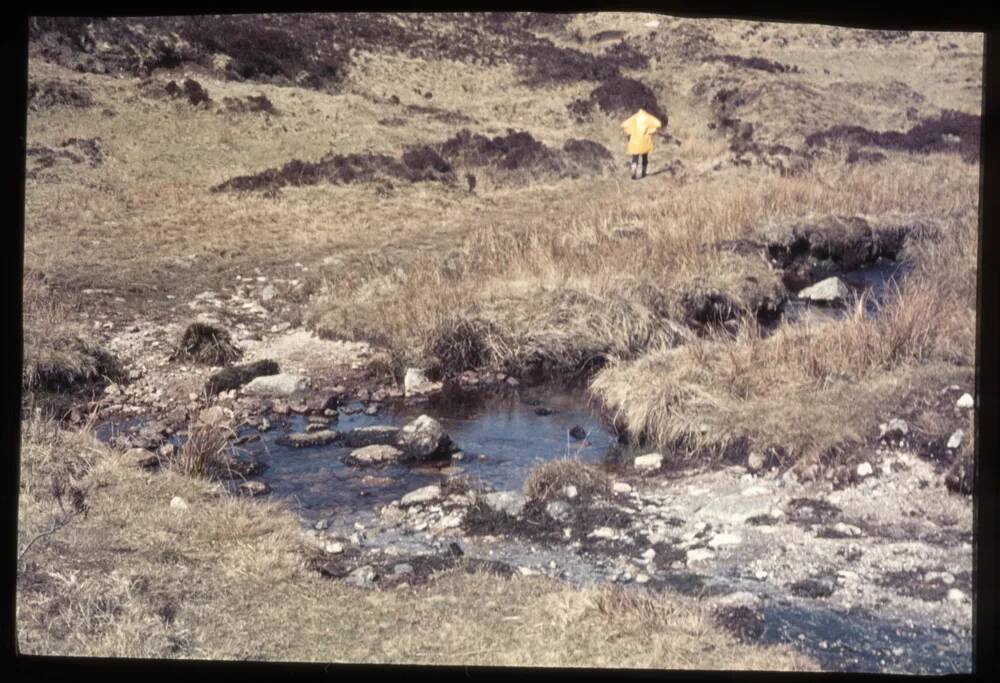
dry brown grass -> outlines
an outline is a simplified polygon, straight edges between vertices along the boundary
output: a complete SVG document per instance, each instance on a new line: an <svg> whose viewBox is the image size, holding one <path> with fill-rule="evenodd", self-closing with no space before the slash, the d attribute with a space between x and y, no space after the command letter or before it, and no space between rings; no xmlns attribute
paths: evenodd
<svg viewBox="0 0 1000 683"><path fill-rule="evenodd" d="M66 390L101 380L120 380L123 375L123 368L113 356L94 341L84 326L73 319L68 302L55 297L39 273L28 270L25 275L22 288L24 356L22 368L22 388L28 392L47 389Z"/></svg>
<svg viewBox="0 0 1000 683"><path fill-rule="evenodd" d="M630 668L816 669L814 663L786 647L765 648L742 645L710 623L696 603L679 595L609 601L600 591L572 589L549 579L444 572L424 586L387 592L362 590L324 579L307 568L308 551L301 541L297 518L277 504L226 497L210 482L167 471L155 474L143 472L84 433L64 431L52 424L26 423L17 532L20 545L49 526L54 506L44 476L67 453L80 453L87 461L76 482L90 489L88 514L33 544L19 565L17 592L17 643L21 653L78 656L537 666L604 666ZM190 507L183 512L169 507L172 496L182 496Z"/></svg>
<svg viewBox="0 0 1000 683"><path fill-rule="evenodd" d="M953 222L943 242L919 245L908 254L915 267L896 299L872 317L865 314L864 301L858 301L852 314L842 320L822 325L785 327L765 339L750 325L734 340L702 339L681 348L651 353L633 362L606 369L593 380L591 389L635 439L651 441L662 447L678 446L690 456L707 448L716 450L746 435L758 448L783 447L792 454L793 460L808 460L871 436L876 424L907 405L917 393L937 391L955 381L969 386L973 375L975 328L975 245L974 218L966 213L964 220Z"/></svg>

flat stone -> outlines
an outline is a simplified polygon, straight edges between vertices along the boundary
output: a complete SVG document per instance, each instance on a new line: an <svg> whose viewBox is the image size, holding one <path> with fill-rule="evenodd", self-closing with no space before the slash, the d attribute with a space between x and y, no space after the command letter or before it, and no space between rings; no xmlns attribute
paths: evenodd
<svg viewBox="0 0 1000 683"><path fill-rule="evenodd" d="M712 551L705 548L698 548L696 549L688 550L686 559L688 564L706 561L715 557L715 555Z"/></svg>
<svg viewBox="0 0 1000 683"><path fill-rule="evenodd" d="M400 501L400 505L405 506L427 503L439 499L442 494L441 487L437 485L429 485L410 492L403 496Z"/></svg>
<svg viewBox="0 0 1000 683"><path fill-rule="evenodd" d="M633 487L627 483L623 482L613 482L612 489L614 493L624 494L632 492Z"/></svg>
<svg viewBox="0 0 1000 683"><path fill-rule="evenodd" d="M288 440L290 445L296 448L312 447L326 445L335 441L338 436L338 432L331 430L323 430L312 432L296 433L289 435Z"/></svg>
<svg viewBox="0 0 1000 683"><path fill-rule="evenodd" d="M636 457L634 461L634 466L637 471L644 472L649 472L657 470L662 466L663 460L663 454L655 453L648 454Z"/></svg>
<svg viewBox="0 0 1000 683"><path fill-rule="evenodd" d="M408 575L413 573L413 568L411 564L405 563L400 563L393 566L393 571L394 575Z"/></svg>
<svg viewBox="0 0 1000 683"><path fill-rule="evenodd" d="M863 478L872 475L874 470L871 464L867 462L858 465L856 471L858 476Z"/></svg>
<svg viewBox="0 0 1000 683"><path fill-rule="evenodd" d="M797 296L801 299L818 302L827 303L832 303L845 300L849 295L849 290L845 283L837 277L830 277L800 291Z"/></svg>
<svg viewBox="0 0 1000 683"><path fill-rule="evenodd" d="M736 534L730 533L721 533L714 536L708 543L709 547L716 548L726 546L739 545L742 541L742 537Z"/></svg>
<svg viewBox="0 0 1000 683"><path fill-rule="evenodd" d="M374 569L367 564L352 571L344 580L346 583L361 587L371 586L375 581L377 575Z"/></svg>
<svg viewBox="0 0 1000 683"><path fill-rule="evenodd" d="M964 409L969 409L974 407L975 403L974 399L972 395L968 393L964 393L956 402L956 407Z"/></svg>
<svg viewBox="0 0 1000 683"><path fill-rule="evenodd" d="M385 445L372 445L353 450L345 459L349 464L365 466L366 465L376 465L397 462L402 458L403 452L393 446Z"/></svg>
<svg viewBox="0 0 1000 683"><path fill-rule="evenodd" d="M595 529L588 534L589 537L605 539L611 540L617 538L619 534L616 530L609 527L600 527Z"/></svg>
<svg viewBox="0 0 1000 683"><path fill-rule="evenodd" d="M520 492L511 490L489 493L482 497L485 504L492 509L498 512L503 512L512 516L516 516L520 514L527 502L527 498Z"/></svg>
<svg viewBox="0 0 1000 683"><path fill-rule="evenodd" d="M571 500L576 498L578 494L578 490L576 486L572 485L568 485L564 487L563 492L566 497Z"/></svg>
<svg viewBox="0 0 1000 683"><path fill-rule="evenodd" d="M175 510L184 511L189 509L187 502L179 496L174 496L170 502L170 507Z"/></svg>
<svg viewBox="0 0 1000 683"><path fill-rule="evenodd" d="M323 547L325 552L329 554L337 554L342 553L344 549L343 543L339 542L327 542Z"/></svg>
<svg viewBox="0 0 1000 683"><path fill-rule="evenodd" d="M280 374L260 376L252 380L243 387L244 393L251 395L286 397L305 390L309 387L310 382L307 377L288 373L278 373Z"/></svg>

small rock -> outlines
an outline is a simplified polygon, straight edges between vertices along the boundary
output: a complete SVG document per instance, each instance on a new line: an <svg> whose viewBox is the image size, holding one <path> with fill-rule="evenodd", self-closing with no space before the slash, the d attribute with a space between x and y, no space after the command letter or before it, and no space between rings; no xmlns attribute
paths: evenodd
<svg viewBox="0 0 1000 683"><path fill-rule="evenodd" d="M656 556L656 552L654 548L649 548L641 554L644 559L651 560Z"/></svg>
<svg viewBox="0 0 1000 683"><path fill-rule="evenodd" d="M569 431L569 435L573 438L577 440L582 440L586 438L587 434L586 429L579 425L574 425Z"/></svg>
<svg viewBox="0 0 1000 683"><path fill-rule="evenodd" d="M833 527L834 532L843 537L860 537L863 532L859 527L847 524L842 522L838 522Z"/></svg>
<svg viewBox="0 0 1000 683"><path fill-rule="evenodd" d="M330 525L330 521L327 517L323 519L319 520L315 523L314 528L315 529L320 531L328 529Z"/></svg>
<svg viewBox="0 0 1000 683"><path fill-rule="evenodd" d="M386 445L373 445L353 450L345 459L349 464L360 465L374 465L394 462L398 462L403 454L400 450L392 446Z"/></svg>
<svg viewBox="0 0 1000 683"><path fill-rule="evenodd" d="M571 484L564 487L563 492L567 499L575 499L578 495L578 488L574 485Z"/></svg>
<svg viewBox="0 0 1000 683"><path fill-rule="evenodd" d="M968 596L961 590L956 588L948 589L947 596L947 600L953 603L960 604L964 603L968 600Z"/></svg>
<svg viewBox="0 0 1000 683"><path fill-rule="evenodd" d="M705 548L698 548L696 549L688 550L686 560L688 564L705 561L713 558L716 556L712 551Z"/></svg>
<svg viewBox="0 0 1000 683"><path fill-rule="evenodd" d="M714 536L708 543L710 548L717 548L725 546L736 545L741 543L742 539L739 535L731 533L721 533Z"/></svg>
<svg viewBox="0 0 1000 683"><path fill-rule="evenodd" d="M946 445L948 449L957 449L961 444L963 440L964 435L964 431L961 429L957 429L951 436L948 441Z"/></svg>
<svg viewBox="0 0 1000 683"><path fill-rule="evenodd" d="M188 509L189 507L187 503L184 499L179 496L174 496L170 502L170 507L173 509L183 511Z"/></svg>
<svg viewBox="0 0 1000 683"><path fill-rule="evenodd" d="M519 492L511 490L489 493L483 496L483 500L486 505L497 512L503 512L512 516L516 516L520 514L527 502L527 498Z"/></svg>
<svg viewBox="0 0 1000 683"><path fill-rule="evenodd" d="M516 378L512 377L507 377L505 381L508 385L512 387L516 387L519 385L519 381Z"/></svg>
<svg viewBox="0 0 1000 683"><path fill-rule="evenodd" d="M975 403L974 399L972 395L968 393L964 393L956 402L956 407L964 409L969 409L974 407Z"/></svg>
<svg viewBox="0 0 1000 683"><path fill-rule="evenodd" d="M400 502L400 506L407 506L425 503L437 500L441 497L441 488L437 485L429 485L410 492L403 496Z"/></svg>
<svg viewBox="0 0 1000 683"><path fill-rule="evenodd" d="M451 440L438 421L426 415L422 415L399 430L396 445L404 451L411 457L418 459L426 459L446 451L451 445Z"/></svg>
<svg viewBox="0 0 1000 683"><path fill-rule="evenodd" d="M545 509L547 514L554 519L560 521L564 520L568 515L570 510L570 506L566 502L557 500L558 501L552 501L547 504Z"/></svg>
<svg viewBox="0 0 1000 683"><path fill-rule="evenodd" d="M856 471L858 476L863 478L869 476L874 472L873 468L871 464L867 462L858 465Z"/></svg>
<svg viewBox="0 0 1000 683"><path fill-rule="evenodd" d="M623 482L614 482L612 486L613 493L626 494L632 492L633 487L627 483Z"/></svg>
<svg viewBox="0 0 1000 683"><path fill-rule="evenodd" d="M753 578L758 581L763 581L768 578L769 574L766 570L758 569L753 572Z"/></svg>
<svg viewBox="0 0 1000 683"><path fill-rule="evenodd" d="M267 483L255 480L245 481L238 486L238 492L242 495L250 497L260 496L268 494L271 490Z"/></svg>
<svg viewBox="0 0 1000 683"><path fill-rule="evenodd" d="M748 457L747 462L747 469L751 472L757 472L764 468L766 461L764 456L756 452L751 452Z"/></svg>
<svg viewBox="0 0 1000 683"><path fill-rule="evenodd" d="M344 547L343 543L339 542L335 542L331 541L326 543L323 547L324 551L329 554L338 554L344 551Z"/></svg>
<svg viewBox="0 0 1000 683"><path fill-rule="evenodd" d="M798 298L821 303L834 303L844 301L849 295L849 290L842 280L837 277L830 277L802 290L797 294Z"/></svg>
<svg viewBox="0 0 1000 683"><path fill-rule="evenodd" d="M361 587L367 587L374 583L377 576L375 571L370 565L365 565L354 570L344 579L346 583Z"/></svg>
<svg viewBox="0 0 1000 683"><path fill-rule="evenodd" d="M279 373L272 375L268 375L257 377L245 385L243 389L244 393L251 395L286 397L305 390L309 387L310 382L307 377L288 373Z"/></svg>
<svg viewBox="0 0 1000 683"><path fill-rule="evenodd" d="M646 574L641 572L635 576L635 582L639 584L644 584L650 581L650 577Z"/></svg>
<svg viewBox="0 0 1000 683"><path fill-rule="evenodd" d="M413 568L410 564L406 563L401 563L394 565L393 570L394 575L408 575L413 573Z"/></svg>
<svg viewBox="0 0 1000 683"><path fill-rule="evenodd" d="M277 292L276 288L271 284L267 284L261 292L261 300L265 302L272 300L276 296Z"/></svg>
<svg viewBox="0 0 1000 683"><path fill-rule="evenodd" d="M634 463L635 469L641 472L649 472L657 470L662 466L663 456L658 453L651 453L635 458Z"/></svg>
<svg viewBox="0 0 1000 683"><path fill-rule="evenodd" d="M883 425L880 425L880 439L890 438L895 439L908 435L909 429L906 421L898 418L893 418Z"/></svg>
<svg viewBox="0 0 1000 683"><path fill-rule="evenodd" d="M618 536L618 532L609 527L600 527L595 529L588 534L589 537L605 539L609 540L614 539Z"/></svg>
<svg viewBox="0 0 1000 683"><path fill-rule="evenodd" d="M371 404L363 411L365 415L372 416L378 414L379 408L377 404Z"/></svg>
<svg viewBox="0 0 1000 683"><path fill-rule="evenodd" d="M442 382L431 382L423 371L415 368L410 368L406 370L404 378L404 395L408 397L424 395L442 390Z"/></svg>
<svg viewBox="0 0 1000 683"><path fill-rule="evenodd" d="M266 418L261 418L260 423L257 428L261 433L270 429L271 425L270 421Z"/></svg>

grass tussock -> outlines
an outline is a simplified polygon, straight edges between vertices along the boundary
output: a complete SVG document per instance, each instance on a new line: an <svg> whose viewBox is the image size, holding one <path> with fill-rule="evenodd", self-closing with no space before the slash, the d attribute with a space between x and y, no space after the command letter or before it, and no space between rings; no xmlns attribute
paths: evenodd
<svg viewBox="0 0 1000 683"><path fill-rule="evenodd" d="M42 275L28 270L23 281L23 319L24 361L22 367L22 388L26 391L64 391L106 381L121 381L125 379L125 371L119 360L93 340L81 324L74 322L69 313L70 307L66 301L56 298Z"/></svg>
<svg viewBox="0 0 1000 683"><path fill-rule="evenodd" d="M71 525L35 542L19 561L16 591L18 648L21 653L76 656L535 666L598 666L652 668L816 669L816 664L787 647L765 648L744 646L703 617L696 603L682 597L641 608L537 577L501 578L488 573L442 572L422 586L384 592L358 589L311 572L295 515L274 503L228 497L209 482L170 471L152 474L131 467L127 458L107 449L85 432L69 432L49 424L25 423L18 518L19 547L50 526L55 504L43 477L64 452L87 452L89 467L78 483L90 489L88 514L75 517ZM168 503L175 495L184 498L190 509L173 510ZM332 609L339 615L335 624L328 619Z"/></svg>
<svg viewBox="0 0 1000 683"><path fill-rule="evenodd" d="M187 439L179 450L177 458L173 462L175 469L184 475L206 478L214 478L229 472L230 450L229 441L236 435L229 429L220 425L196 423L190 426Z"/></svg>
<svg viewBox="0 0 1000 683"><path fill-rule="evenodd" d="M203 323L196 322L190 324L185 330L172 358L179 360L186 360L209 365L227 365L242 357L242 350L233 343L231 336L227 331L221 328Z"/></svg>
<svg viewBox="0 0 1000 683"><path fill-rule="evenodd" d="M524 488L525 495L531 500L546 501L564 497L563 491L568 486L575 486L579 494L585 498L602 497L610 494L610 479L606 473L596 468L571 459L562 459L545 463L534 469L525 481Z"/></svg>

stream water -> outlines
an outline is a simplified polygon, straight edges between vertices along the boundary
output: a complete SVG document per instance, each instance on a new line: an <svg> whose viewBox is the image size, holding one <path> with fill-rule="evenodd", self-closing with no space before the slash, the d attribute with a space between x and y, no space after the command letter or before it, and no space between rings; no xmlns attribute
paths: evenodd
<svg viewBox="0 0 1000 683"><path fill-rule="evenodd" d="M437 419L463 453L462 460L420 465L398 465L370 468L346 466L341 459L353 449L336 444L299 449L288 446L283 439L288 433L304 431L306 419L298 415L262 435L258 441L240 447L250 456L269 466L260 478L270 484L273 494L293 501L300 514L307 519L372 510L422 486L439 482L443 476L460 475L499 490L521 487L529 472L543 462L567 456L586 462L599 462L617 439L604 428L578 391L548 389L516 392L486 397L467 393L461 398L451 395L414 405L385 404L378 415L344 414L330 428L340 431L371 425L402 426L423 413ZM574 439L568 432L577 425L587 432L585 439ZM255 434L254 428L244 428L241 434Z"/></svg>

